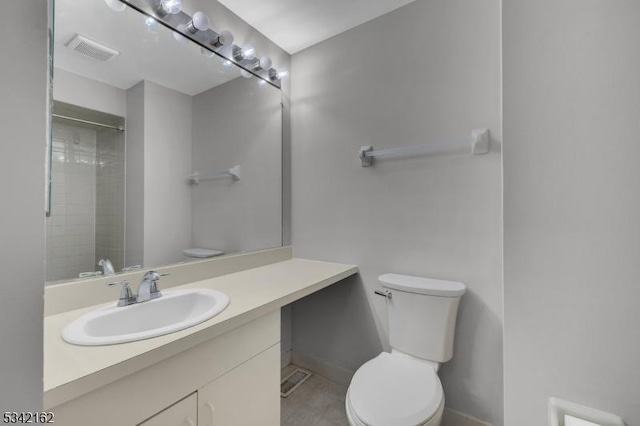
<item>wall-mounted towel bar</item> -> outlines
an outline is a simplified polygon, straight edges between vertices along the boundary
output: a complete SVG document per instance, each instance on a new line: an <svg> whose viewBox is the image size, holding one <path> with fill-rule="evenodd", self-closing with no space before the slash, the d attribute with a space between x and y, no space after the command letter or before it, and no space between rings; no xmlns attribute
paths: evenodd
<svg viewBox="0 0 640 426"><path fill-rule="evenodd" d="M489 153L489 129L477 129L472 131L471 136L465 140L453 142L445 142L404 147L379 150L374 150L372 146L365 146L361 147L359 154L363 167L373 166L374 157L383 157L395 155L400 155L423 154L444 151L459 148L470 148L472 154L476 155Z"/></svg>
<svg viewBox="0 0 640 426"><path fill-rule="evenodd" d="M231 177L235 181L240 180L241 176L241 169L239 165L237 165L229 169L211 174L204 175L197 171L191 174L189 177L192 184L197 184L203 181L207 181L227 177Z"/></svg>

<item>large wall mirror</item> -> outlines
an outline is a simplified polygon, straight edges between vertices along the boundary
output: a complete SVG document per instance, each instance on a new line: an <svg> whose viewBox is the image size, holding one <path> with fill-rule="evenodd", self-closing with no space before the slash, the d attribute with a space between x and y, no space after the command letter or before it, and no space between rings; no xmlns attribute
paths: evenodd
<svg viewBox="0 0 640 426"><path fill-rule="evenodd" d="M116 13L103 0L55 0L53 96L49 204L47 215L47 284L95 275L104 270L99 261L108 259L116 273L138 265L149 268L221 255L281 246L282 242L282 101L279 89L181 36L131 7Z"/></svg>

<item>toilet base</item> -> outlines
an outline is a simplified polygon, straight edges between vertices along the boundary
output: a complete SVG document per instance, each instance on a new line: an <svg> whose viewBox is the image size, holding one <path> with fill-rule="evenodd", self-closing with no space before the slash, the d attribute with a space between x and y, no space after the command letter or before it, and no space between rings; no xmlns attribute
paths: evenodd
<svg viewBox="0 0 640 426"><path fill-rule="evenodd" d="M352 406L351 408L349 391L348 389L345 401L345 405L348 423L349 423L349 426L388 426L386 425L368 425L359 420L353 411ZM441 426L444 410L444 398L443 398L439 407L434 415L426 422L415 426Z"/></svg>

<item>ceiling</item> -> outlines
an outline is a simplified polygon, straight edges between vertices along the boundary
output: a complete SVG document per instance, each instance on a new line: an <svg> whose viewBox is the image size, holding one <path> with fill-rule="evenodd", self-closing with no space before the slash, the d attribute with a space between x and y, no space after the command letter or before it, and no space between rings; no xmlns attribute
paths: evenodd
<svg viewBox="0 0 640 426"><path fill-rule="evenodd" d="M129 7L124 12L115 12L108 8L104 0L57 0L55 11L55 41L54 67L123 89L128 89L142 80L147 80L188 95L194 95L238 77L239 69L223 67L219 57L208 58L201 54L200 47L193 43L181 44L174 40L172 32L161 25L150 31L145 24L145 17ZM65 46L77 33L120 52L120 54L107 62L101 62L76 53Z"/></svg>
<svg viewBox="0 0 640 426"><path fill-rule="evenodd" d="M200 48L192 43L185 45L175 42L170 31L161 26L152 31L148 30L141 15L129 8L120 13L110 10L103 0L56 0L55 45L55 67L126 90L144 79L189 95L195 95L239 76L238 69L223 67L217 58L207 58L200 53ZM228 8L289 53L293 54L308 47L384 14L410 3L414 0L219 0ZM77 33L117 50L121 54L107 62L100 62L80 55L64 47Z"/></svg>
<svg viewBox="0 0 640 426"><path fill-rule="evenodd" d="M291 54L296 53L306 48L366 22L410 3L415 0L260 0L218 0L224 5L267 37Z"/></svg>

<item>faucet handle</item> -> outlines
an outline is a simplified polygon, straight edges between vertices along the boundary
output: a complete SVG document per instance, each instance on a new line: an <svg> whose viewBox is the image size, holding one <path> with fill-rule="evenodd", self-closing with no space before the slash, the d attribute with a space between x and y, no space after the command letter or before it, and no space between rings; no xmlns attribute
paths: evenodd
<svg viewBox="0 0 640 426"><path fill-rule="evenodd" d="M125 273L142 269L142 265L133 265L131 266L130 266L122 268L122 272Z"/></svg>
<svg viewBox="0 0 640 426"><path fill-rule="evenodd" d="M160 291L157 286L157 281L159 281L162 276L170 275L166 273L159 273L155 271L149 271L144 275L143 280L143 284L146 280L149 283L147 287L141 287L139 292L138 299L144 301L161 297L163 295ZM146 292L148 288L148 296ZM142 293L142 297L140 296Z"/></svg>
<svg viewBox="0 0 640 426"><path fill-rule="evenodd" d="M159 273L155 271L149 271L144 275L143 280L158 281L162 276L166 276L170 274L166 273Z"/></svg>
<svg viewBox="0 0 640 426"><path fill-rule="evenodd" d="M126 280L116 282L112 282L105 284L108 286L115 286L119 285L123 288L121 289L117 306L120 307L127 306L136 302L136 298L134 297L132 292L130 288L130 282Z"/></svg>

